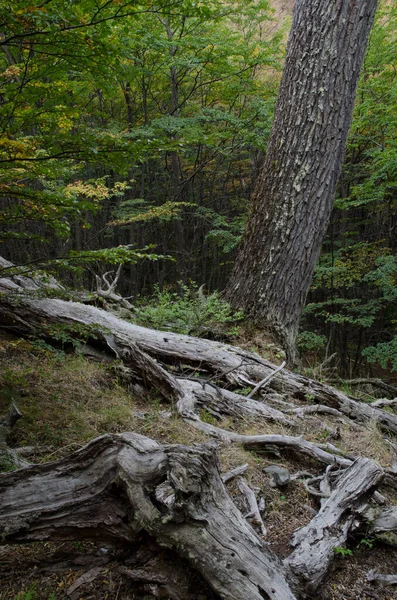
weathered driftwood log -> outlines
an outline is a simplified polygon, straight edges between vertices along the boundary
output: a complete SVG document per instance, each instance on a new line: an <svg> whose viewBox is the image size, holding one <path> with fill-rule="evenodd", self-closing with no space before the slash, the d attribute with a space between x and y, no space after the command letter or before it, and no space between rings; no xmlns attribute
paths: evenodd
<svg viewBox="0 0 397 600"><path fill-rule="evenodd" d="M199 571L214 590L225 600L261 600L266 599L291 600L295 598L289 587L282 564L261 541L230 499L220 477L214 447L209 445L190 447L179 445L162 446L138 434L102 435L81 450L55 463L31 466L9 474L0 475L0 538L3 543L21 543L31 541L56 539L106 539L117 543L134 541L145 530L162 545L175 550L189 561ZM170 486L172 492L167 501L162 501L162 494L156 492L164 484Z"/></svg>
<svg viewBox="0 0 397 600"><path fill-rule="evenodd" d="M249 467L248 463L246 463L233 469L221 475L221 476L223 483L227 483L228 482L234 478L239 476L243 474L247 471Z"/></svg>
<svg viewBox="0 0 397 600"><path fill-rule="evenodd" d="M43 325L60 323L85 325L103 336L104 331L110 333L118 344L134 344L144 353L164 364L183 364L205 371L237 386L241 385L241 381L251 381L255 385L274 373L276 366L257 355L238 348L217 342L166 332L157 331L141 327L120 319L110 313L95 307L58 299L37 297L44 290L31 279L20 277L11 279L4 277L0 279L0 324L23 333L35 333ZM335 409L352 419L363 422L375 421L387 431L397 432L397 416L383 410L353 399L331 387L283 369L273 377L266 388L303 400L308 397L312 400ZM285 414L284 419L291 420Z"/></svg>
<svg viewBox="0 0 397 600"><path fill-rule="evenodd" d="M288 450L327 465L339 465L345 467L350 466L353 459L342 455L340 450L331 444L325 444L317 445L300 437L296 437L276 434L252 435L239 434L234 432L219 428L211 424L202 422L199 419L191 421L192 425L208 434L223 440L239 443L248 448L262 450L277 448Z"/></svg>
<svg viewBox="0 0 397 600"><path fill-rule="evenodd" d="M369 582L387 586L392 585L397 585L397 574L379 574L376 570L372 570L367 573L366 577Z"/></svg>
<svg viewBox="0 0 397 600"><path fill-rule="evenodd" d="M292 586L300 590L304 589L310 592L314 591L322 581L328 570L334 555L334 548L344 546L349 532L358 513L369 499L375 488L383 478L383 470L371 459L360 458L345 470L331 496L324 504L317 515L307 525L296 532L292 541L294 551L285 561L289 573Z"/></svg>

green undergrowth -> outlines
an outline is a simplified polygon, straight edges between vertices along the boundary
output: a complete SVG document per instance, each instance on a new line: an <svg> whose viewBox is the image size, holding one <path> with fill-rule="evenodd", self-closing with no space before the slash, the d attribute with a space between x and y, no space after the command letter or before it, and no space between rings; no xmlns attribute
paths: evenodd
<svg viewBox="0 0 397 600"><path fill-rule="evenodd" d="M235 337L239 331L238 325L244 318L243 312L234 310L230 305L222 299L217 291L207 295L194 282L187 285L180 282L177 289L161 289L157 286L153 295L149 298L143 298L134 306L134 321L143 326L164 330L168 330L178 333L212 338Z"/></svg>
<svg viewBox="0 0 397 600"><path fill-rule="evenodd" d="M24 416L14 428L11 436L13 445L26 446L39 444L56 448L83 443L98 434L124 430L131 419L131 400L126 392L116 381L112 380L104 368L100 365L89 362L80 356L55 356L51 353L35 349L28 357L24 351L11 361L3 361L0 373L0 385L2 389L2 396L0 400L0 413L5 413L13 400Z"/></svg>

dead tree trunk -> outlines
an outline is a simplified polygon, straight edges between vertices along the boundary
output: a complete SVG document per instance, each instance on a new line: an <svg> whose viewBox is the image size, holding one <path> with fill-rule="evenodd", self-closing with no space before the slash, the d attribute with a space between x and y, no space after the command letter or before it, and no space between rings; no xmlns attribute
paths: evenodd
<svg viewBox="0 0 397 600"><path fill-rule="evenodd" d="M175 550L190 561L223 600L261 600L266 599L291 600L295 598L287 582L283 565L254 532L230 499L221 479L213 446L162 446L136 433L99 437L81 450L58 462L29 467L13 473L0 476L0 534L2 543L21 543L29 541L71 539L96 539L117 542L133 542L145 530L162 545Z"/></svg>
<svg viewBox="0 0 397 600"><path fill-rule="evenodd" d="M178 334L147 329L118 318L110 313L92 306L50 298L40 298L44 291L32 280L20 277L13 279L0 279L0 325L19 333L45 336L49 325L59 324L70 325L70 335L74 336L73 325L87 325L87 337L91 334L95 342L111 348L118 355L131 351L131 345L135 345L145 369L150 369L152 385L163 391L165 397L179 401L178 407L185 418L192 418L195 403L212 404L212 409L223 404L231 413L275 421L294 426L294 415L287 409L270 407L265 400L276 392L283 397L304 399L308 396L317 403L330 407L349 418L359 422L375 421L386 431L397 433L397 416L386 411L358 401L331 387L285 369L279 371L262 392L262 402L236 394L205 380L190 381L182 377L175 377L159 366L158 361L164 365L184 363L219 381L245 387L249 383L253 387L276 371L275 365L257 355L226 344ZM140 367L137 351L130 364ZM78 327L75 335L82 334ZM154 359L149 366L149 358Z"/></svg>
<svg viewBox="0 0 397 600"><path fill-rule="evenodd" d="M268 327L286 348L290 362L295 360L295 342L300 315L304 305L331 211L351 120L356 88L369 34L378 0L338 0L331 2L320 0L296 0L293 21L288 46L287 57L277 103L274 123L265 161L254 191L252 208L243 242L233 274L227 289L228 300L235 306L242 308L259 323Z"/></svg>

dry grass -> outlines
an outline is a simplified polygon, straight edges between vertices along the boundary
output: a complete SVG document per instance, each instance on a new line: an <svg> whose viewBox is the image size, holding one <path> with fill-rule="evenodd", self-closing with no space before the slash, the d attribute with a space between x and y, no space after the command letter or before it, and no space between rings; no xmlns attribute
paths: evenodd
<svg viewBox="0 0 397 600"><path fill-rule="evenodd" d="M345 425L342 431L342 437L344 449L355 454L366 456L376 461L381 465L385 467L390 466L391 458L390 448L384 440L383 434L375 421L371 421L364 426L352 428Z"/></svg>
<svg viewBox="0 0 397 600"><path fill-rule="evenodd" d="M24 417L14 427L10 443L16 447L29 446L45 447L46 451L42 455L43 460L53 460L77 448L101 434L131 431L152 437L160 442L190 444L206 441L204 434L189 427L171 411L170 406L154 396L147 395L137 398L119 383L111 367L87 360L82 356L55 354L37 349L27 342L4 337L0 341L0 415L6 413L11 402L15 400Z"/></svg>

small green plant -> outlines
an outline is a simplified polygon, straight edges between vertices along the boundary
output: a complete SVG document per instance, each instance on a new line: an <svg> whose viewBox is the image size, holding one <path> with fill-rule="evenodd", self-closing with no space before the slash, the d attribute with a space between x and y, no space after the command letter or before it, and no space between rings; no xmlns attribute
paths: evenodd
<svg viewBox="0 0 397 600"><path fill-rule="evenodd" d="M82 552L84 549L84 544L80 541L74 541L73 540L72 545L77 551Z"/></svg>
<svg viewBox="0 0 397 600"><path fill-rule="evenodd" d="M359 543L360 546L364 546L368 548L368 549L372 549L374 546L374 538L368 537L364 537L366 538L362 538Z"/></svg>
<svg viewBox="0 0 397 600"><path fill-rule="evenodd" d="M157 410L159 410L161 406L161 399L157 397L154 397L152 401L153 407Z"/></svg>
<svg viewBox="0 0 397 600"><path fill-rule="evenodd" d="M17 467L14 463L11 457L6 452L2 452L0 448L0 473L11 472L17 469Z"/></svg>
<svg viewBox="0 0 397 600"><path fill-rule="evenodd" d="M317 436L318 439L320 440L324 440L324 441L328 439L330 435L330 431L325 427Z"/></svg>
<svg viewBox="0 0 397 600"><path fill-rule="evenodd" d="M237 388L233 390L233 392L244 396L248 396L252 390L254 388L250 387L245 387L243 388Z"/></svg>
<svg viewBox="0 0 397 600"><path fill-rule="evenodd" d="M334 547L334 549L333 550L335 555L340 556L343 558L351 557L353 554L352 550L349 549L344 547L338 546L340 547Z"/></svg>
<svg viewBox="0 0 397 600"><path fill-rule="evenodd" d="M207 408L204 407L201 411L200 413L200 417L202 421L211 424L216 424L216 420L214 416L209 412Z"/></svg>
<svg viewBox="0 0 397 600"><path fill-rule="evenodd" d="M37 598L37 585L36 583L31 585L28 589L21 591L14 597L14 600L36 600ZM48 599L52 600L52 598Z"/></svg>

